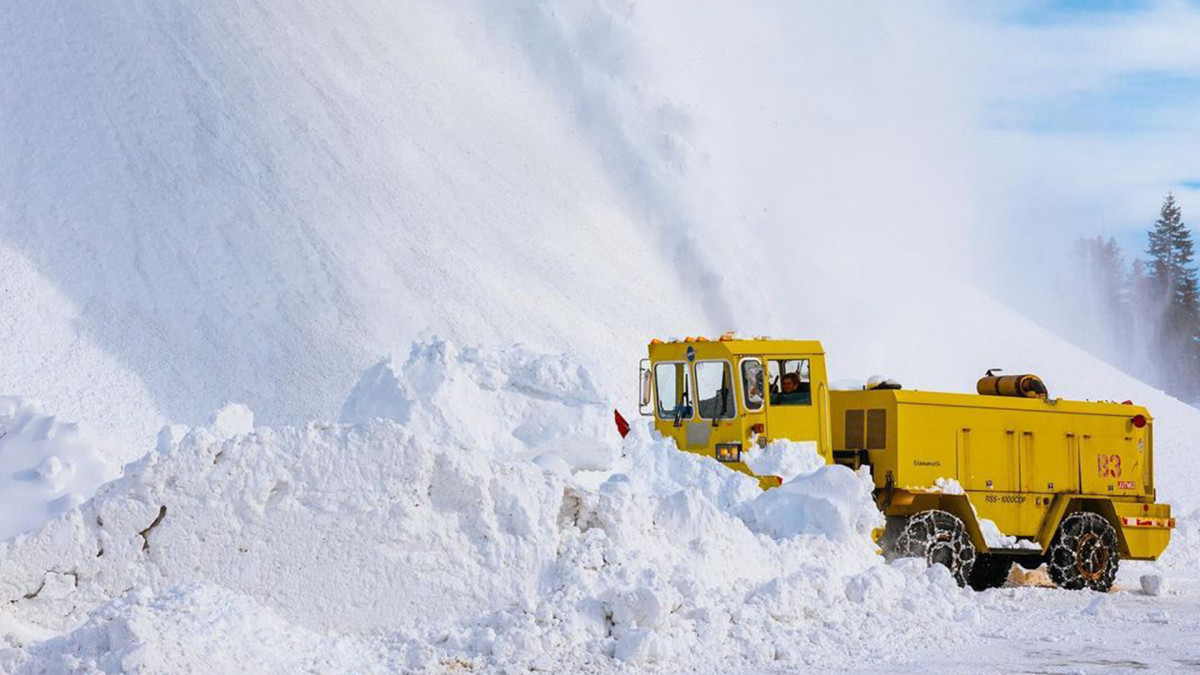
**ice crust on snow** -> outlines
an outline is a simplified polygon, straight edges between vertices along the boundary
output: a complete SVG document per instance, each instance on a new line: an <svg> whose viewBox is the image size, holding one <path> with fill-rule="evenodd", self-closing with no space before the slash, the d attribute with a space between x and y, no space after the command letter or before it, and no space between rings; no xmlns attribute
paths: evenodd
<svg viewBox="0 0 1200 675"><path fill-rule="evenodd" d="M391 379L373 367L347 403L349 410L406 410L406 423L376 415L357 423L269 429L221 437L208 427L164 434L163 444L98 492L94 500L0 549L0 597L27 630L64 632L61 637L27 644L10 633L10 671L60 664L100 670L168 670L224 639L235 657L281 670L311 667L341 669L346 648L360 656L362 670L441 668L460 659L488 670L501 664L554 664L601 671L623 663L675 668L719 662L802 666L851 663L864 646L884 653L920 629L909 619L878 630L877 611L948 623L941 639L954 638L954 618L970 600L946 575L917 563L884 565L866 532L879 520L865 477L841 467L820 466L765 494L752 478L730 471L713 460L680 452L642 423L622 442L612 428L611 409L593 398L586 374L568 361L517 349L476 351L438 341L417 345ZM560 449L581 433L609 453L574 463ZM273 659L258 644L305 645ZM370 389L389 403L377 406L364 393ZM554 470L538 460L549 455L562 461ZM604 481L586 481L605 463ZM212 626L189 638L188 626Z"/></svg>

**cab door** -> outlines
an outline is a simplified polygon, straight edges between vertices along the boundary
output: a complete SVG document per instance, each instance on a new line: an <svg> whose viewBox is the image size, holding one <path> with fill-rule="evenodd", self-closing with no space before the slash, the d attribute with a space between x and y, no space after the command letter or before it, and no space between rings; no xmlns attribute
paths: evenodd
<svg viewBox="0 0 1200 675"><path fill-rule="evenodd" d="M662 434L673 439L678 447L682 449L686 447L686 435L689 424L693 422L695 410L691 370L688 363L681 361L662 361L654 364L653 379L654 386L655 428Z"/></svg>
<svg viewBox="0 0 1200 675"><path fill-rule="evenodd" d="M772 356L766 356L768 380L766 402L767 419L766 432L769 439L785 438L794 441L808 441L814 443L818 452L824 453L829 433L826 424L828 406L823 374L814 378L814 366L819 365L809 356Z"/></svg>

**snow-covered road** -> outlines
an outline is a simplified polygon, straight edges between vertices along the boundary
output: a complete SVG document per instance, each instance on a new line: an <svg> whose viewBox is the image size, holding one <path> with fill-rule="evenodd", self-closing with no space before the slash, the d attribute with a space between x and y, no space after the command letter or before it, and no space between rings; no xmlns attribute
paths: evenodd
<svg viewBox="0 0 1200 675"><path fill-rule="evenodd" d="M1008 587L980 593L973 639L959 649L923 649L917 644L909 657L864 668L857 672L897 672L916 673L939 672L972 673L1066 673L1183 672L1200 670L1200 578L1169 576L1169 591L1157 597L1142 593L1137 575L1148 566L1136 563L1125 563L1114 590L1104 595L1089 591L1072 592L1043 587Z"/></svg>

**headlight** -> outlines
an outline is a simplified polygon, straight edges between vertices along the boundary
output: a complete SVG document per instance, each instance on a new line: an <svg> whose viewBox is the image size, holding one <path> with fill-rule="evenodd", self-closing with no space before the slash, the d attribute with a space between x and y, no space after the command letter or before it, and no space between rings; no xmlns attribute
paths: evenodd
<svg viewBox="0 0 1200 675"><path fill-rule="evenodd" d="M716 460L723 462L740 462L741 442L734 442L732 443L718 443L715 447Z"/></svg>

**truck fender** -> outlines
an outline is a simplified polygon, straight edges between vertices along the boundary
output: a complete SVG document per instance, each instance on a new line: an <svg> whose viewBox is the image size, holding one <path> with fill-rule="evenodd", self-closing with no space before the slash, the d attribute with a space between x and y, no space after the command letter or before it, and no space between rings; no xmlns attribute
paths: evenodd
<svg viewBox="0 0 1200 675"><path fill-rule="evenodd" d="M1111 500L1104 497L1085 497L1060 494L1056 496L1042 523L1037 539L1044 552L1048 549L1063 519L1073 513L1082 511L1095 513L1106 519L1115 529L1122 556L1130 556L1130 551L1121 521L1116 512Z"/></svg>
<svg viewBox="0 0 1200 675"><path fill-rule="evenodd" d="M975 548L978 553L987 553L989 550L978 522L978 518L967 495L939 494L938 507L958 517L964 524Z"/></svg>
<svg viewBox="0 0 1200 675"><path fill-rule="evenodd" d="M883 498L886 504L880 503L881 509L890 514L901 515L910 515L933 509L943 510L957 517L962 521L977 552L985 554L989 551L979 526L977 517L967 495L911 491L899 488Z"/></svg>

